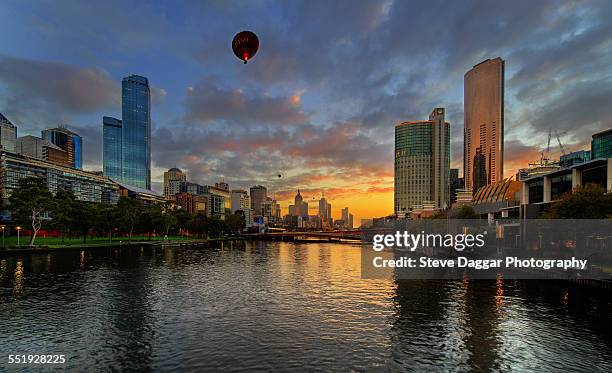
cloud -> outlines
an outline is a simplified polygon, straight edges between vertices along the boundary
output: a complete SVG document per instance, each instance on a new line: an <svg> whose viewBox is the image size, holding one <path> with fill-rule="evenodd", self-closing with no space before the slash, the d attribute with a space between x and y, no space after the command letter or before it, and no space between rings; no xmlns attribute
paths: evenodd
<svg viewBox="0 0 612 373"><path fill-rule="evenodd" d="M105 71L95 68L83 68L68 64L33 60L0 55L0 82L7 87L8 100L14 101L23 100L22 106L31 107L33 102L39 102L46 107L62 112L79 113L95 112L101 109L110 107L119 103L119 85Z"/></svg>
<svg viewBox="0 0 612 373"><path fill-rule="evenodd" d="M187 104L185 118L185 122L205 124L214 121L238 122L242 124L263 123L289 124L302 123L308 119L308 115L303 112L299 104L299 96L292 95L287 97L283 96L274 97L267 95L245 93L242 89L226 89L216 85L213 79L209 78L201 81L193 87L187 87Z"/></svg>

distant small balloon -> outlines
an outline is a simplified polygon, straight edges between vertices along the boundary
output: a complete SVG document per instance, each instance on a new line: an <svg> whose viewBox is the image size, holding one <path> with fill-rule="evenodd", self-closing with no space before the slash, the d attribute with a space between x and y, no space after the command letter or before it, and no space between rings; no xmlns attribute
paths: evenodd
<svg viewBox="0 0 612 373"><path fill-rule="evenodd" d="M259 40L256 34L250 31L242 31L235 35L232 42L232 49L235 55L240 59L246 64L249 60L253 58L257 52L259 47Z"/></svg>
<svg viewBox="0 0 612 373"><path fill-rule="evenodd" d="M280 174L278 174L278 178L281 178L283 176Z"/></svg>

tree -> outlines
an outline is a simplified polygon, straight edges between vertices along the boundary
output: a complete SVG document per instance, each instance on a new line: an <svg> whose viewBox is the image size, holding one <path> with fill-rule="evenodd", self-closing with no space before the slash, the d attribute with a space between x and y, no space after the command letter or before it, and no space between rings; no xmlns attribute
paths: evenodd
<svg viewBox="0 0 612 373"><path fill-rule="evenodd" d="M226 221L225 221L229 230L233 233L241 233L242 231L245 227L246 226L245 221L244 214L240 214L237 213L233 214L228 214L226 217Z"/></svg>
<svg viewBox="0 0 612 373"><path fill-rule="evenodd" d="M162 232L167 236L170 229L174 226L178 224L178 219L173 212L172 203L168 202L167 203L157 204L153 215L152 216L152 222L154 227L161 232Z"/></svg>
<svg viewBox="0 0 612 373"><path fill-rule="evenodd" d="M37 235L44 221L49 219L49 215L52 211L54 206L54 201L53 196L46 187L42 179L37 177L29 177L20 180L17 189L15 189L9 199L10 206L10 210L15 221L19 223L31 225L32 230L32 234L30 238L29 246L33 246Z"/></svg>
<svg viewBox="0 0 612 373"><path fill-rule="evenodd" d="M190 232L198 236L201 236L208 233L209 218L201 213L197 213L190 221L187 227Z"/></svg>
<svg viewBox="0 0 612 373"><path fill-rule="evenodd" d="M176 226L180 231L180 229L187 230L189 229L192 219L193 221L194 216L184 209L178 209L174 211L173 210L172 214L176 220Z"/></svg>
<svg viewBox="0 0 612 373"><path fill-rule="evenodd" d="M480 217L474 210L471 206L467 205L463 205L452 216L452 218L457 219L479 219Z"/></svg>
<svg viewBox="0 0 612 373"><path fill-rule="evenodd" d="M73 227L75 218L76 217L74 209L75 201L75 197L72 191L62 189L57 192L54 198L55 203L52 213L53 218L51 222L53 227L60 230L62 234L62 244L64 241L65 235L71 231Z"/></svg>
<svg viewBox="0 0 612 373"><path fill-rule="evenodd" d="M118 222L122 229L128 232L128 240L131 244L131 240L133 233L134 229L138 224L143 210L143 206L141 202L127 197L121 197L117 204Z"/></svg>
<svg viewBox="0 0 612 373"><path fill-rule="evenodd" d="M544 214L544 217L552 219L601 219L612 218L612 194L607 194L604 188L596 184L589 184L576 188L573 193L568 193L562 196L560 200L552 203L548 212Z"/></svg>
<svg viewBox="0 0 612 373"><path fill-rule="evenodd" d="M114 229L118 227L118 219L117 206L110 204L99 204L96 208L96 221L95 228L100 232L107 232L110 243L112 240L112 233Z"/></svg>
<svg viewBox="0 0 612 373"><path fill-rule="evenodd" d="M79 201L74 201L74 209L75 217L73 225L74 229L80 232L83 238L83 243L86 243L86 239L88 234L91 229L96 223L97 217L96 210L96 206L89 202Z"/></svg>

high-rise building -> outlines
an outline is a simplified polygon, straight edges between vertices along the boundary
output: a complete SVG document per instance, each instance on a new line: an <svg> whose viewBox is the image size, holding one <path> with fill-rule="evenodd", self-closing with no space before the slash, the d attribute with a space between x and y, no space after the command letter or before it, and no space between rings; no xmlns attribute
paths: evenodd
<svg viewBox="0 0 612 373"><path fill-rule="evenodd" d="M463 183L463 179L459 177L459 169L453 168L451 169L450 170L449 178L450 190L450 204L451 206L456 202L457 198L457 190L460 189L464 188Z"/></svg>
<svg viewBox="0 0 612 373"><path fill-rule="evenodd" d="M186 174L177 168L170 168L168 171L164 172L164 196L169 197L177 194L181 192L181 183L186 181Z"/></svg>
<svg viewBox="0 0 612 373"><path fill-rule="evenodd" d="M122 180L122 121L116 118L104 116L103 119L103 175L114 180Z"/></svg>
<svg viewBox="0 0 612 373"><path fill-rule="evenodd" d="M395 128L395 169L394 192L394 208L396 214L405 214L414 208L421 206L426 202L433 202L436 208L449 208L450 196L449 178L450 168L450 124L445 121L444 108L434 108L427 121L406 122L398 124Z"/></svg>
<svg viewBox="0 0 612 373"><path fill-rule="evenodd" d="M10 152L16 152L17 135L17 127L10 122L1 112L0 115L0 149Z"/></svg>
<svg viewBox="0 0 612 373"><path fill-rule="evenodd" d="M59 147L44 139L34 136L28 135L17 138L16 152L21 155L42 160L44 160L68 167L73 167L72 162L69 161L67 152Z"/></svg>
<svg viewBox="0 0 612 373"><path fill-rule="evenodd" d="M280 205L272 198L268 197L262 204L262 214L265 220L268 223L276 224L281 220Z"/></svg>
<svg viewBox="0 0 612 373"><path fill-rule="evenodd" d="M151 99L149 83L147 78L135 74L124 78L122 84L122 182L141 188L151 189Z"/></svg>
<svg viewBox="0 0 612 373"><path fill-rule="evenodd" d="M105 176L129 185L147 189L151 189L151 100L148 79L137 75L132 75L122 79L122 120L110 117L103 117L103 160Z"/></svg>
<svg viewBox="0 0 612 373"><path fill-rule="evenodd" d="M305 202L302 197L299 188L294 199L294 205L288 207L290 207L289 215L295 216L299 216L307 218L308 216L308 208L309 210L308 202Z"/></svg>
<svg viewBox="0 0 612 373"><path fill-rule="evenodd" d="M319 201L319 211L318 215L321 221L322 226L326 225L329 222L328 219L329 214L328 209L331 209L331 206L327 201L323 195Z"/></svg>
<svg viewBox="0 0 612 373"><path fill-rule="evenodd" d="M68 162L71 167L78 169L82 169L83 165L82 148L82 137L64 127L60 126L58 127L44 130L40 133L42 138L64 150L67 154Z"/></svg>
<svg viewBox="0 0 612 373"><path fill-rule="evenodd" d="M254 216L262 216L262 204L267 198L267 190L265 186L257 185L250 188L251 205L253 210Z"/></svg>
<svg viewBox="0 0 612 373"><path fill-rule="evenodd" d="M245 223L246 227L251 227L253 224L253 218L251 206L251 200L250 196L248 192L244 190L231 190L231 213L241 213L245 219Z"/></svg>
<svg viewBox="0 0 612 373"><path fill-rule="evenodd" d="M346 224L348 223L349 219L349 208L347 207L343 208L342 207L341 214L341 220Z"/></svg>
<svg viewBox="0 0 612 373"><path fill-rule="evenodd" d="M604 158L612 158L612 128L592 135L591 150L591 159Z"/></svg>
<svg viewBox="0 0 612 373"><path fill-rule="evenodd" d="M505 62L500 57L493 59L488 59L476 65L464 75L464 180L466 189L470 189L474 192L483 186L501 181L503 177L504 125L504 78Z"/></svg>

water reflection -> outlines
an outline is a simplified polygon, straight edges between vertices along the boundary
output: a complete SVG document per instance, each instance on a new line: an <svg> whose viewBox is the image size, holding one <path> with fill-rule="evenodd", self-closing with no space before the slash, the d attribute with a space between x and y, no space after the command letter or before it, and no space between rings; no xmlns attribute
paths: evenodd
<svg viewBox="0 0 612 373"><path fill-rule="evenodd" d="M0 316L3 326L0 354L9 351L35 352L43 348L69 355L69 369L84 370L94 367L105 370L266 370L296 371L313 370L338 371L525 371L542 369L587 371L612 369L611 295L559 282L491 280L432 281L384 279L366 280L360 279L360 248L347 245L231 242L198 249L124 247L37 255L8 256L0 260Z"/></svg>

